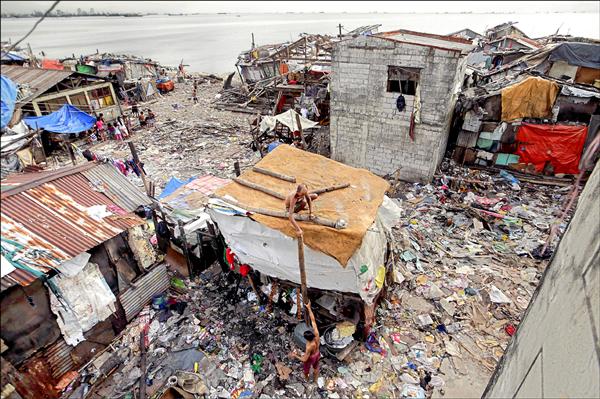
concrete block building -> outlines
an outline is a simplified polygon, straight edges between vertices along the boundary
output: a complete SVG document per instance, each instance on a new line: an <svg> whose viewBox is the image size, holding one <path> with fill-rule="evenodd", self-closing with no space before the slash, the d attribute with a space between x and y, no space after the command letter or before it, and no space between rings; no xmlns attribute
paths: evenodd
<svg viewBox="0 0 600 399"><path fill-rule="evenodd" d="M472 49L471 42L460 38L400 30L369 36L362 36L336 43L332 58L331 105L331 157L352 166L365 168L379 175L385 175L399 171L399 178L410 181L430 181L445 152L454 103L464 75L466 53ZM401 112L397 107L397 99L401 94L404 98L406 106Z"/></svg>

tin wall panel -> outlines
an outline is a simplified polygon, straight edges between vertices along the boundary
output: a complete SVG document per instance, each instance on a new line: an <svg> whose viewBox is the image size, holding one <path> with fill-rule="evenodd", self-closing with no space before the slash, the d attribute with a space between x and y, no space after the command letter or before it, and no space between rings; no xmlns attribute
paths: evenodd
<svg viewBox="0 0 600 399"><path fill-rule="evenodd" d="M133 282L132 287L120 295L119 300L124 310L128 322L140 312L143 308L151 299L155 295L164 292L169 286L169 278L167 272L166 265L163 263L154 268L145 275Z"/></svg>

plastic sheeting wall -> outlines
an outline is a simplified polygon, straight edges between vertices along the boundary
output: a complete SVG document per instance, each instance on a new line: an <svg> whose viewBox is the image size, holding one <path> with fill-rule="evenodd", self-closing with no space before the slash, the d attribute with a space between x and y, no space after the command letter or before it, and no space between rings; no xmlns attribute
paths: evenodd
<svg viewBox="0 0 600 399"><path fill-rule="evenodd" d="M345 268L333 257L305 246L305 267L308 287L360 294L365 302L371 303L381 288L376 286L375 277L380 266L384 264L387 245L385 230L395 224L400 211L396 205L386 197L378 212L376 220L364 236L361 246L350 259ZM209 209L209 213L218 226L227 244L243 263L247 263L260 272L267 275L300 284L300 276L297 254L297 240L287 236L276 230L267 227L247 217L235 216L221 213L213 209ZM360 274L361 265L369 266L367 272Z"/></svg>

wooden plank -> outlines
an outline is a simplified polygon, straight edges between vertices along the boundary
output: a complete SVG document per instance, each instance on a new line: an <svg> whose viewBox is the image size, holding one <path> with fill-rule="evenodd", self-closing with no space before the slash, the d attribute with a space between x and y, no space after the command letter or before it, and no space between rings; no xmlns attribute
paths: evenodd
<svg viewBox="0 0 600 399"><path fill-rule="evenodd" d="M286 181L294 183L296 182L296 178L295 177L282 174L259 167L254 166L252 169L255 172L263 174L277 178Z"/></svg>

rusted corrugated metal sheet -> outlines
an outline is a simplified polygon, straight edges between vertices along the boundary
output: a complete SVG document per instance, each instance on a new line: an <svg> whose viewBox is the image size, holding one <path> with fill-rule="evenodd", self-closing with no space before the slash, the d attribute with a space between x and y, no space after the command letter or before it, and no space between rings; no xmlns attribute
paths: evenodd
<svg viewBox="0 0 600 399"><path fill-rule="evenodd" d="M128 322L143 309L144 306L151 300L152 296L164 292L169 286L169 278L167 272L166 265L163 263L154 268L145 275L134 281L131 288L119 295L119 300L123 307Z"/></svg>
<svg viewBox="0 0 600 399"><path fill-rule="evenodd" d="M18 100L19 103L24 103L28 102L44 93L52 87L73 74L73 71L57 70L50 70L35 68L30 68L13 65L2 65L2 75L6 76L16 83L23 85L28 85L32 93L23 98Z"/></svg>
<svg viewBox="0 0 600 399"><path fill-rule="evenodd" d="M20 261L28 266L45 273L53 269L58 269L61 263L83 252L92 248L130 228L143 223L142 219L129 213L118 205L105 194L94 190L91 182L80 172L81 168L75 167L70 175L60 170L51 176L35 174L29 178L44 182L34 187L22 177L17 187L2 192L2 205L0 214L1 230L4 247L6 239L14 241L23 246L22 250L17 251ZM15 271L3 278L2 288L12 285L15 281L22 285L28 285L34 280L28 272ZM86 210L94 205L106 205L106 209L113 214L97 221ZM122 181L119 186L126 186ZM60 177L52 179L55 175Z"/></svg>
<svg viewBox="0 0 600 399"><path fill-rule="evenodd" d="M129 212L134 211L140 205L148 205L153 201L140 190L129 182L126 177L122 174L111 164L100 164L93 168L82 172L82 173L91 183L95 190L100 190L114 202L122 208Z"/></svg>
<svg viewBox="0 0 600 399"><path fill-rule="evenodd" d="M67 372L75 368L75 365L72 359L71 354L74 348L67 344L62 337L57 340L57 342L49 347L45 352L45 356L48 362L53 378L58 379Z"/></svg>

